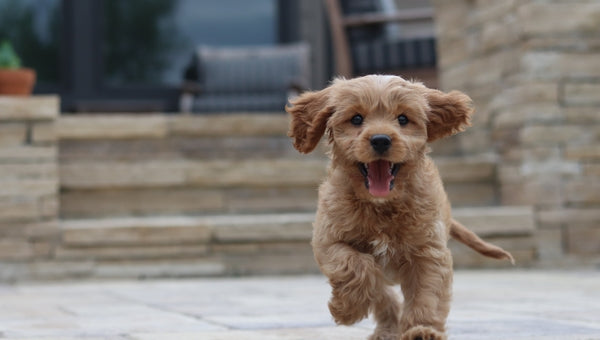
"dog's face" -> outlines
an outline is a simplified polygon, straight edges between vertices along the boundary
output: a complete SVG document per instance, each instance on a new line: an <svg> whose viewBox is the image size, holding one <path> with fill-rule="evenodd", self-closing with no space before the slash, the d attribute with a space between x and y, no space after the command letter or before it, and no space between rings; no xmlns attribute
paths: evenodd
<svg viewBox="0 0 600 340"><path fill-rule="evenodd" d="M408 168L423 158L427 149L427 143L462 130L468 124L472 111L470 97L456 91L447 94L440 91L429 89L418 83L410 82L395 76L376 76L372 75L348 80L338 79L330 86L322 91L306 93L292 101L292 106L285 109L292 115L289 135L294 139L294 145L300 152L307 153L314 149L327 129L332 147L333 166L342 169L358 192L367 193L372 197L379 199L391 198L397 186L396 177L401 175L404 168Z"/></svg>

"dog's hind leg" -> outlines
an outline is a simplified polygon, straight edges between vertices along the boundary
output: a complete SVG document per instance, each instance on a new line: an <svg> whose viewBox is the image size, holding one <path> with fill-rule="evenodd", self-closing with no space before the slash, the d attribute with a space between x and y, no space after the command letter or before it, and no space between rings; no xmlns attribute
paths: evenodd
<svg viewBox="0 0 600 340"><path fill-rule="evenodd" d="M337 324L351 325L367 317L371 306L385 288L385 280L381 270L371 255L360 252L344 243L337 243L327 246L314 246L315 257L323 274L327 276L332 287L332 296L328 306Z"/></svg>

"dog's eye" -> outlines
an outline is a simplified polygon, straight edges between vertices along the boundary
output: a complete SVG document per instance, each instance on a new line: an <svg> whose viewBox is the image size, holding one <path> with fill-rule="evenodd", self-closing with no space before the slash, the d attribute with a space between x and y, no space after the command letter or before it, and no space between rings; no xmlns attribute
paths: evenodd
<svg viewBox="0 0 600 340"><path fill-rule="evenodd" d="M402 114L398 116L398 121L401 126L403 126L409 123L409 121L407 117L403 114Z"/></svg>
<svg viewBox="0 0 600 340"><path fill-rule="evenodd" d="M362 124L363 120L363 119L362 115L358 114L354 116L353 116L350 122L354 125L358 126Z"/></svg>

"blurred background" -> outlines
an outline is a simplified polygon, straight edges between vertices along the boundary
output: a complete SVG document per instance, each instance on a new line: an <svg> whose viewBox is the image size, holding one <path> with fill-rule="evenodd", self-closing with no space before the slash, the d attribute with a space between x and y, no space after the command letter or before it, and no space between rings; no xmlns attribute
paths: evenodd
<svg viewBox="0 0 600 340"><path fill-rule="evenodd" d="M286 134L288 122L284 109L288 98L308 89L321 89L334 77L378 73L396 74L444 90L461 90L473 98L476 110L471 129L432 145L432 154L443 178L456 218L486 239L512 252L519 267L598 267L600 263L600 47L600 3L593 1L571 1L281 0L0 0L0 39L10 42L23 67L36 71L37 79L31 96L0 95L0 276L1 280L125 277L176 277L317 272L309 243L319 184L326 172L325 143L310 155L298 155ZM504 268L508 264L488 260L451 241L457 268ZM1 56L10 55L3 46Z"/></svg>
<svg viewBox="0 0 600 340"><path fill-rule="evenodd" d="M214 1L194 0L131 0L127 1L107 0L24 0L1 0L0 5L0 38L10 40L25 64L38 72L35 93L59 93L62 112L101 111L177 111L185 72L198 48L202 46L223 47L278 46L304 42L310 46L310 81L303 86L318 88L324 86L334 73L333 56L325 6L319 1L277 0L258 0L251 3L239 0ZM390 0L385 7L377 1L360 1L348 2L346 12L396 11L395 4ZM360 40L382 36L383 24L353 30ZM433 26L430 13L428 18L423 16L421 25L409 24L422 30L419 35L433 37ZM428 7L428 1L397 1L401 8ZM400 35L400 30L392 31L388 28L386 35ZM405 37L415 33L407 30L402 33ZM430 67L436 63L430 59Z"/></svg>

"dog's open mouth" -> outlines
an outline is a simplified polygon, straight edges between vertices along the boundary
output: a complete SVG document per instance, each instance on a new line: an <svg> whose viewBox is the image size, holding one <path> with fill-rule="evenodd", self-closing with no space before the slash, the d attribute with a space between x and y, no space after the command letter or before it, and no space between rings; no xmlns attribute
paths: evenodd
<svg viewBox="0 0 600 340"><path fill-rule="evenodd" d="M374 197L386 197L393 188L395 177L399 170L402 164L400 163L395 163L385 160L379 160L368 163L359 163L358 166L360 171L365 178L365 186Z"/></svg>

